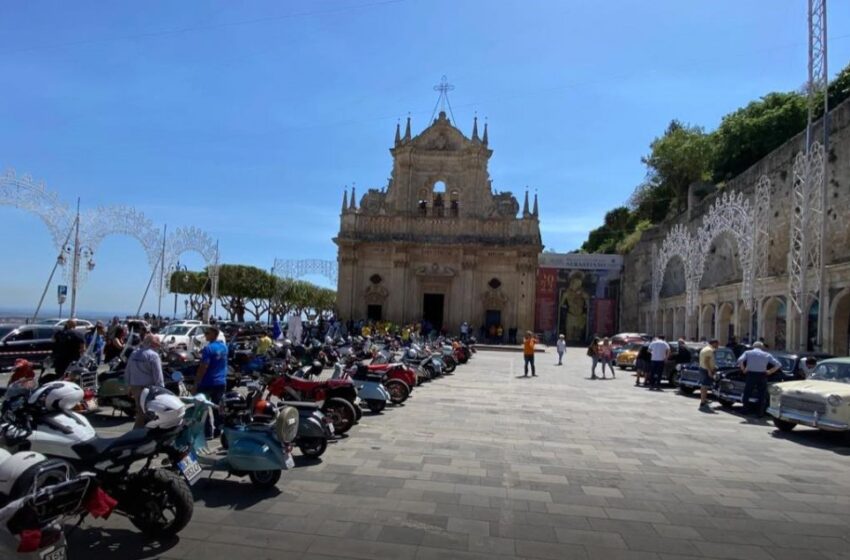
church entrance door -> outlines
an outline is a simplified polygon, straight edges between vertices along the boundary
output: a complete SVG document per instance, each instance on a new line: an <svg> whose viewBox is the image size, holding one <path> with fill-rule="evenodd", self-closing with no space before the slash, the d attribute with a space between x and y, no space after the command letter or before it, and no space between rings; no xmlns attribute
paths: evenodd
<svg viewBox="0 0 850 560"><path fill-rule="evenodd" d="M425 293L423 297L423 311L422 316L424 320L430 322L434 329L438 331L442 328L444 316L444 294Z"/></svg>

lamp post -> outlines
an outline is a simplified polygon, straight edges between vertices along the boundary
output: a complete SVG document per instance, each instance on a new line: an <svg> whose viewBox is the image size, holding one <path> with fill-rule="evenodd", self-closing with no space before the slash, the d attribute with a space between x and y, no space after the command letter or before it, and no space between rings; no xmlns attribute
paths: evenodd
<svg viewBox="0 0 850 560"><path fill-rule="evenodd" d="M186 265L182 265L178 260L175 264L169 267L169 275L170 281L173 281L173 276L175 272L183 272L184 282L188 283L188 268ZM174 294L174 303L173 318L177 319L176 318L177 314L178 294L174 289L172 284L172 291Z"/></svg>
<svg viewBox="0 0 850 560"><path fill-rule="evenodd" d="M188 299L184 299L184 319L189 319L189 301Z"/></svg>
<svg viewBox="0 0 850 560"><path fill-rule="evenodd" d="M71 277L71 304L69 317L75 317L76 313L76 296L80 278L80 269L82 261L85 261L86 267L89 272L95 268L94 251L90 246L81 244L80 239L80 227L79 198L77 204L77 211L74 224L74 238L73 243L66 242L62 249L57 259L58 264L62 266L66 263L68 258L66 255L70 256L72 268Z"/></svg>

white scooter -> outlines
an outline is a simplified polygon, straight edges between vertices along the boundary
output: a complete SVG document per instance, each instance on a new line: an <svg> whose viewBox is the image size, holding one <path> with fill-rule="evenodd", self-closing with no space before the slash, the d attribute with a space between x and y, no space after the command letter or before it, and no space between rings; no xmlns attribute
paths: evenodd
<svg viewBox="0 0 850 560"><path fill-rule="evenodd" d="M84 473L72 478L69 465L63 461L47 459L43 454L28 451L12 454L0 448L0 557L7 559L36 560L66 560L68 556L63 523L65 519L83 513L83 503L96 488L92 473Z"/></svg>
<svg viewBox="0 0 850 560"><path fill-rule="evenodd" d="M331 379L343 379L347 378L351 379L357 392L358 397L362 403L365 401L370 411L374 413L378 413L382 412L388 403L391 402L391 396L383 384L383 374L369 374L367 368L361 364L357 364L350 369L354 372L349 374L345 367L342 363L338 362L334 366L334 372Z"/></svg>

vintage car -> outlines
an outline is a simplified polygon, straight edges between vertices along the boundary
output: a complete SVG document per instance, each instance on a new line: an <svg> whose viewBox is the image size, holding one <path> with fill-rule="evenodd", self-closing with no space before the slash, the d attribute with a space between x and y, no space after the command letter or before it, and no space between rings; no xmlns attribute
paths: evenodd
<svg viewBox="0 0 850 560"><path fill-rule="evenodd" d="M691 356L690 362L682 365L679 369L677 381L680 393L685 394L691 394L701 387L702 376L699 366L699 353L705 346L701 344L688 344ZM735 356L732 350L726 347L718 347L715 351L715 360L717 367L718 377L729 370L741 371L736 364ZM710 388L713 392L716 387Z"/></svg>
<svg viewBox="0 0 850 560"><path fill-rule="evenodd" d="M715 389L715 394L719 403L726 408L730 408L736 403L742 403L743 393L745 385L745 375L740 368L736 367L731 369L720 371ZM768 351L781 363L780 370L768 377L768 385L796 380L806 377L799 371L801 359L811 355L817 358L818 354L809 353L803 354L795 354L779 351ZM762 405L767 407L767 398ZM754 396L750 402L756 402Z"/></svg>
<svg viewBox="0 0 850 560"><path fill-rule="evenodd" d="M637 355L642 346L642 343L632 342L620 347L619 351L615 350L615 361L617 366L621 369L635 369Z"/></svg>
<svg viewBox="0 0 850 560"><path fill-rule="evenodd" d="M781 431L789 431L799 424L829 431L850 431L850 358L826 359L817 365L814 372L805 380L789 382L771 385L768 389L770 397L770 405L766 412L773 417L774 425Z"/></svg>

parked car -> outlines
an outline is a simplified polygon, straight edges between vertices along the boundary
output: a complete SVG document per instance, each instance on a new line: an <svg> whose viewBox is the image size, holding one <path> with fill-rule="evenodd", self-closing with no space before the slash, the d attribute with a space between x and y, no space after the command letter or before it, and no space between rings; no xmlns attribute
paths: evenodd
<svg viewBox="0 0 850 560"><path fill-rule="evenodd" d="M702 343L687 344L691 353L690 361L679 368L677 379L679 390L682 394L691 394L701 387L702 374L700 373L699 360L699 353L705 347ZM717 366L717 375L716 379L725 373L731 370L740 370L736 364L736 359L733 351L726 347L718 347L715 351L715 362ZM712 391L716 391L716 382L714 387L712 387Z"/></svg>
<svg viewBox="0 0 850 560"><path fill-rule="evenodd" d="M823 360L817 365L814 372L805 380L793 381L771 385L768 390L770 397L770 405L766 412L773 417L774 424L780 431L790 431L799 424L829 431L850 431L850 357Z"/></svg>
<svg viewBox="0 0 850 560"><path fill-rule="evenodd" d="M191 350L197 348L203 347L206 343L204 337L204 330L210 325L202 324L193 324L180 323L170 325L166 327L158 334L161 344L165 348L178 348ZM226 338L223 332L219 331L218 340L222 342L226 342Z"/></svg>
<svg viewBox="0 0 850 560"><path fill-rule="evenodd" d="M643 342L631 342L615 350L615 361L617 366L621 369L635 369L637 355L643 345Z"/></svg>
<svg viewBox="0 0 850 560"><path fill-rule="evenodd" d="M20 358L27 359L32 363L44 366L44 362L48 360L52 353L54 343L53 337L61 328L48 325L33 324L25 325L1 324L0 329L0 368L9 368L13 366L16 359Z"/></svg>
<svg viewBox="0 0 850 560"><path fill-rule="evenodd" d="M611 337L611 343L615 348L624 346L630 343L639 343L651 341L652 337L649 335L642 333L619 333Z"/></svg>
<svg viewBox="0 0 850 560"><path fill-rule="evenodd" d="M70 319L68 318L63 319L59 318L48 318L46 319L42 319L32 323L33 325L44 326L52 326L62 328L64 328L65 323ZM75 319L77 329L89 329L95 325L89 321L81 319Z"/></svg>

